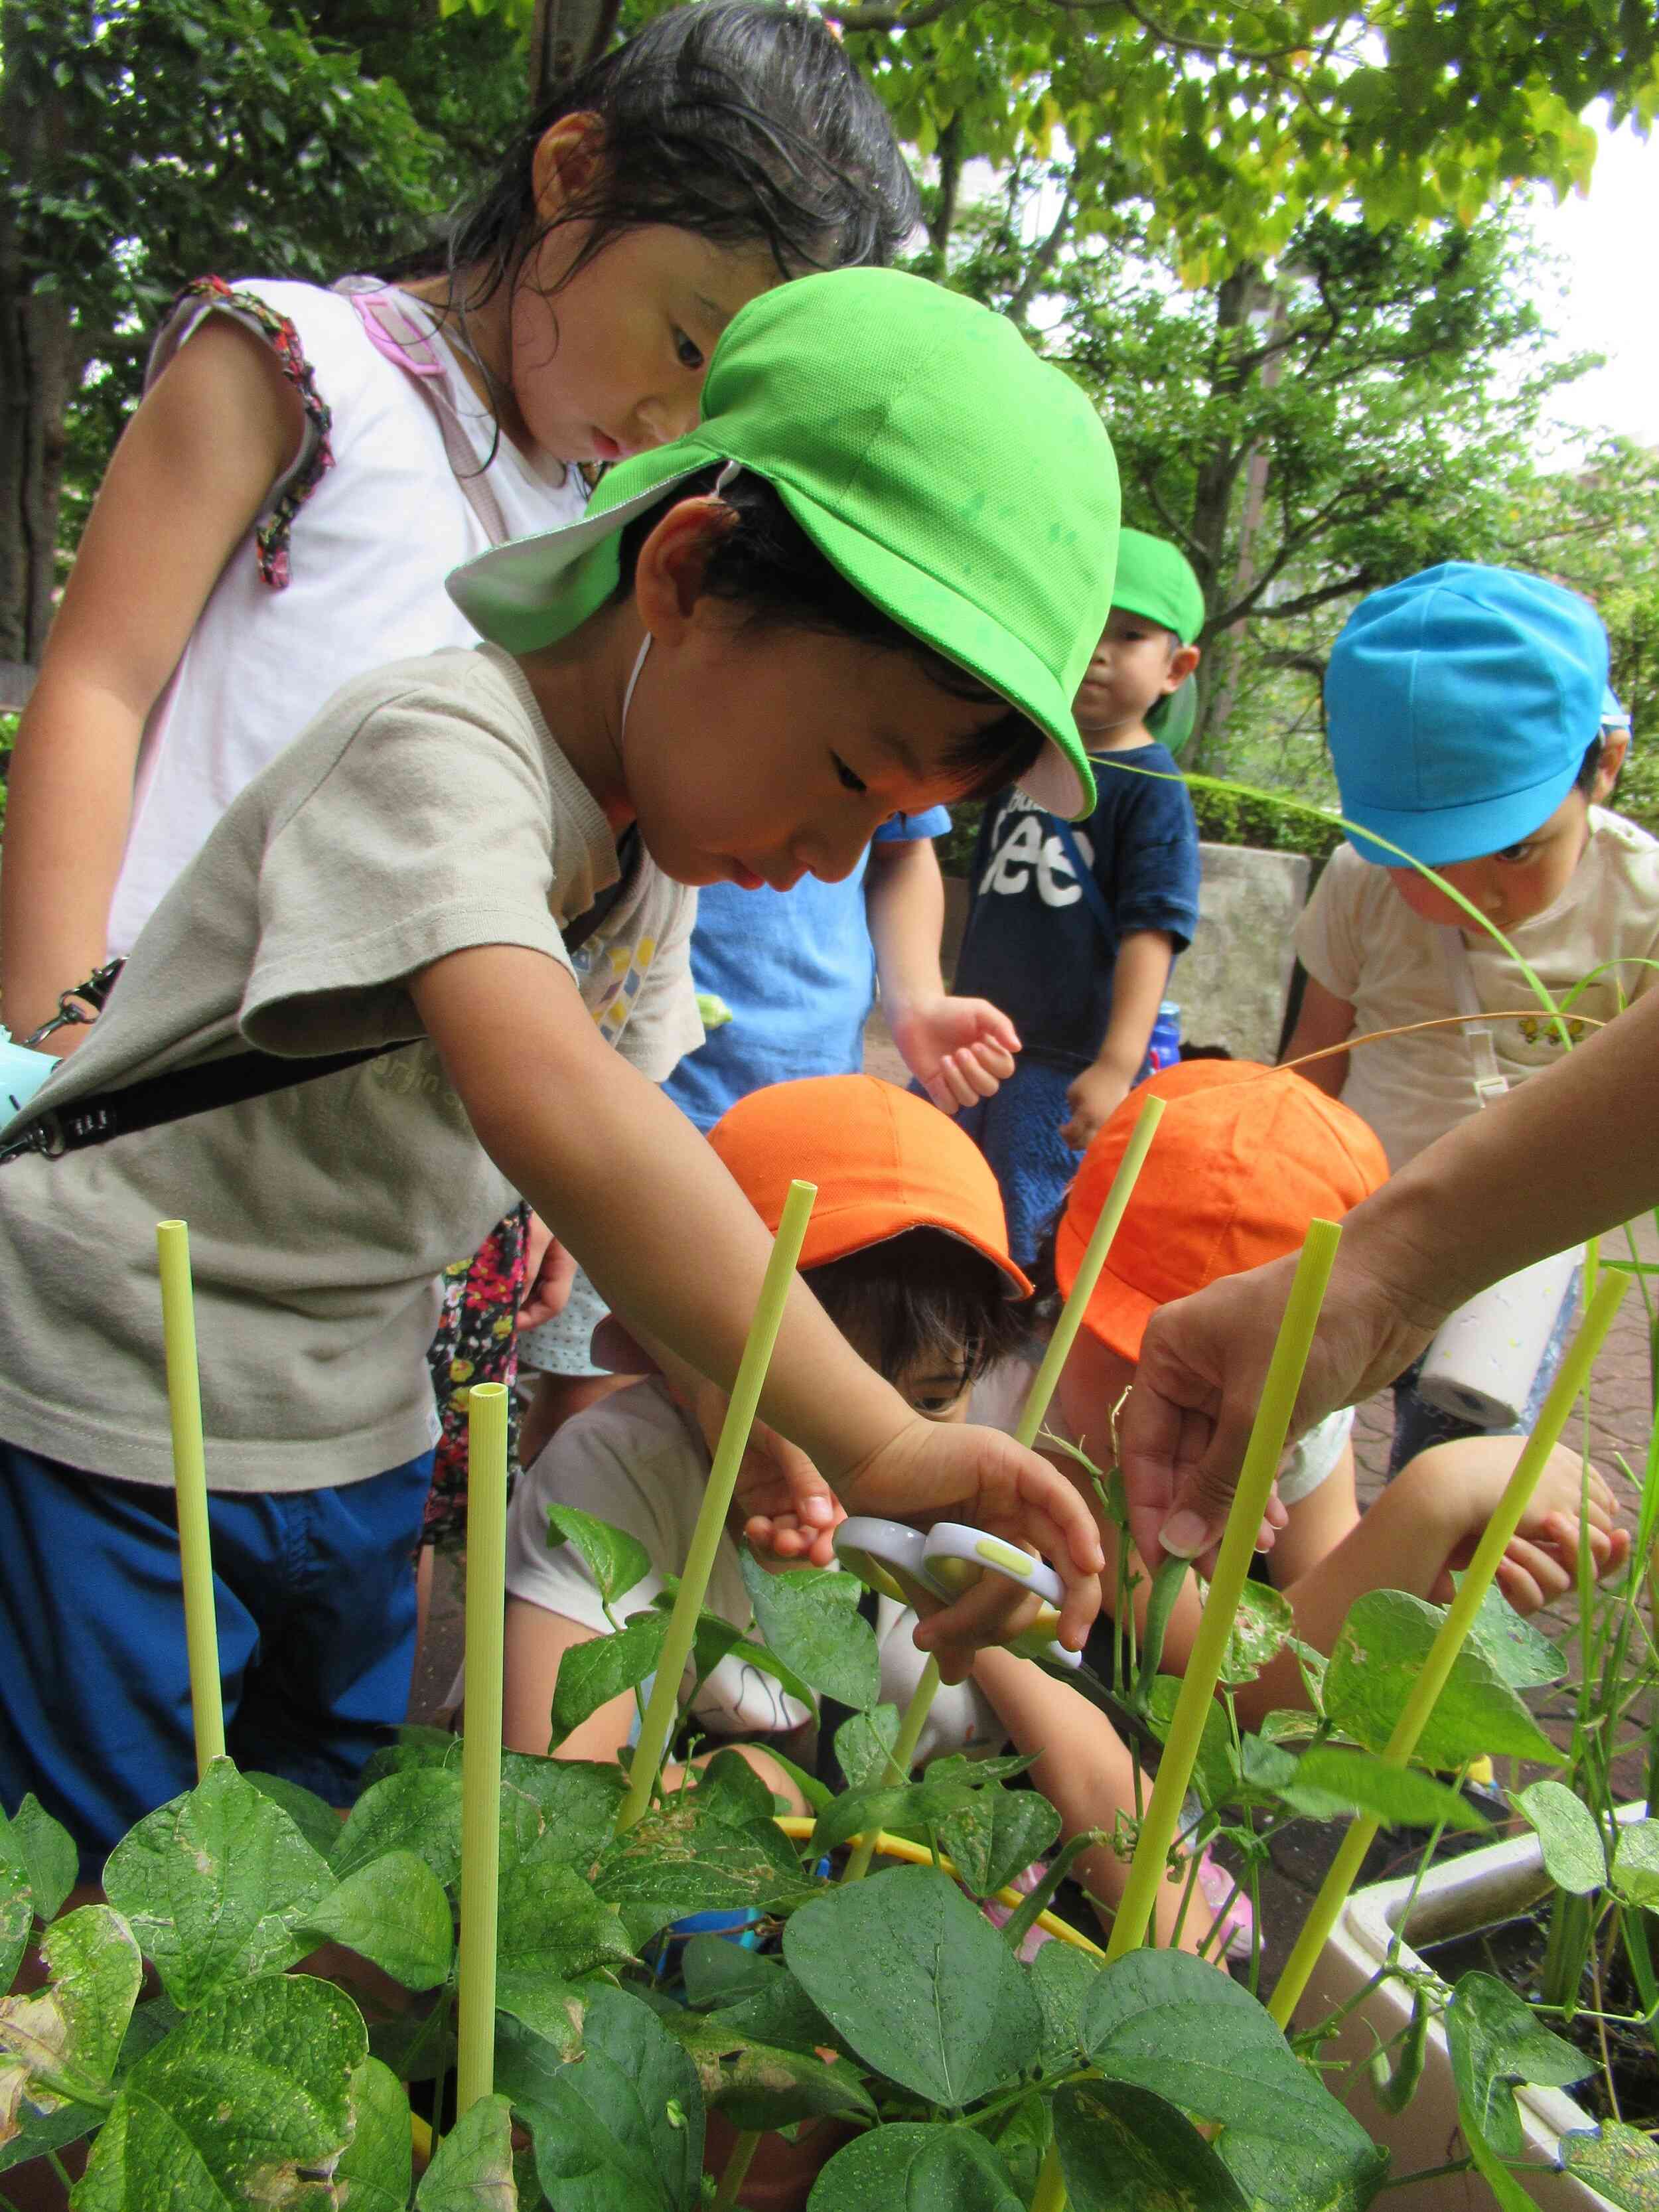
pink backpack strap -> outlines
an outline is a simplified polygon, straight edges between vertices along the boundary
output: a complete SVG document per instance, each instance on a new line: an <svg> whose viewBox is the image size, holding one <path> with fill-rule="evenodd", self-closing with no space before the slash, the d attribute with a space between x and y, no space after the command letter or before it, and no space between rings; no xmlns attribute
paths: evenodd
<svg viewBox="0 0 1659 2212"><path fill-rule="evenodd" d="M404 371L432 410L438 424L453 475L492 545L501 544L513 535L492 487L460 421L452 389L449 368L434 341L433 325L407 295L374 278L348 276L332 288L349 299L374 349Z"/></svg>

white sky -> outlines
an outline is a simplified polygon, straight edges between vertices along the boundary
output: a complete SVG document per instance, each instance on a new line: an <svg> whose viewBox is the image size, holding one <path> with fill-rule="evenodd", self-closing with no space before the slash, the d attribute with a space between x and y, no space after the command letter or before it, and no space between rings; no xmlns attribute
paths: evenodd
<svg viewBox="0 0 1659 2212"><path fill-rule="evenodd" d="M1555 396L1551 410L1567 429L1611 428L1649 444L1659 444L1659 283L1656 282L1656 234L1659 232L1659 132L1644 142L1628 127L1614 134L1601 125L1600 148L1588 196L1571 194L1558 208L1547 191L1537 194L1531 213L1534 235L1559 259L1566 296L1540 301L1547 317L1570 346L1602 352L1608 362Z"/></svg>

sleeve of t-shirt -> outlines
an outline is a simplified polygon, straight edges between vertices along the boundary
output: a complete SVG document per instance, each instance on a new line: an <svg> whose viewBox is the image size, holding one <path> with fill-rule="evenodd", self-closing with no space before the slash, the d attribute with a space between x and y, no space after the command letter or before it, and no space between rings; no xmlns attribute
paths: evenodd
<svg viewBox="0 0 1659 2212"><path fill-rule="evenodd" d="M946 807L937 805L913 813L897 812L882 824L874 834L873 842L913 842L945 836L951 825L951 817Z"/></svg>
<svg viewBox="0 0 1659 2212"><path fill-rule="evenodd" d="M538 760L502 738L463 697L424 690L418 682L368 705L325 772L313 779L287 816L273 823L258 868L258 940L243 996L240 1027L252 1043L277 1052L318 1053L419 1036L422 1028L407 990L407 977L432 961L477 945L501 944L535 949L571 970L554 911L558 901L548 784Z"/></svg>
<svg viewBox="0 0 1659 2212"><path fill-rule="evenodd" d="M1358 996L1362 969L1358 909L1364 883L1358 872L1370 866L1346 846L1334 853L1294 928L1295 953L1311 978L1340 1000L1352 1003Z"/></svg>
<svg viewBox="0 0 1659 2212"><path fill-rule="evenodd" d="M651 1571L622 1601L619 1618L645 1608L662 1589L665 1572L678 1572L684 1560L665 1559L664 1508L678 1484L691 1500L693 1516L707 1476L686 1439L659 1415L656 1407L635 1410L621 1401L635 1395L631 1389L576 1415L559 1429L531 1468L522 1474L509 1510L506 1540L507 1592L602 1633L609 1628L597 1587L577 1547L568 1543L548 1548L548 1507L555 1503L584 1510L637 1540L651 1559Z"/></svg>
<svg viewBox="0 0 1659 2212"><path fill-rule="evenodd" d="M1145 778L1109 853L1097 847L1096 872L1115 916L1120 935L1147 930L1164 932L1173 938L1176 952L1187 948L1195 931L1199 915L1200 862L1196 823L1185 784Z"/></svg>

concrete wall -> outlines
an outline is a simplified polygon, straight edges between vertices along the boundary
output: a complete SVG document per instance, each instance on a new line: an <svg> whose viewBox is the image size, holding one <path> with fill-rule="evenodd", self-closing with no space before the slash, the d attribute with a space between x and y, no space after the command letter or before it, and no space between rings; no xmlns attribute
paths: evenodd
<svg viewBox="0 0 1659 2212"><path fill-rule="evenodd" d="M1291 932L1307 897L1311 864L1305 855L1202 842L1200 920L1193 944L1176 963L1169 994L1182 1007L1182 1036L1189 1044L1223 1044L1236 1056L1272 1062L1276 1057L1293 961Z"/></svg>

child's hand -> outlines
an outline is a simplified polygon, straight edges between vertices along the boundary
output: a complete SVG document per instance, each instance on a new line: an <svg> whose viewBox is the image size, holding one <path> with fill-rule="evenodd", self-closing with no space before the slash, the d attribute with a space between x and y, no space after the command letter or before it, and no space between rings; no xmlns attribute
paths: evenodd
<svg viewBox="0 0 1659 2212"><path fill-rule="evenodd" d="M1524 1514L1495 1571L1504 1596L1519 1613L1528 1615L1568 1594L1576 1585L1581 1520L1581 1484L1583 1490L1583 1517L1594 1573L1599 1580L1619 1570L1629 1554L1630 1536L1617 1525L1615 1499L1602 1477L1592 1468L1586 1480L1580 1455L1559 1444L1552 1452ZM1453 1594L1452 1573L1467 1566L1518 1460L1523 1440L1510 1437L1462 1439L1421 1454L1412 1464L1425 1479L1457 1490L1466 1517L1465 1533L1449 1555L1429 1595L1434 1602L1449 1603Z"/></svg>
<svg viewBox="0 0 1659 2212"><path fill-rule="evenodd" d="M1000 1009L982 999L942 994L935 998L885 1009L893 1039L906 1063L935 1105L951 1115L993 1095L1012 1072L1021 1042L1012 1021Z"/></svg>
<svg viewBox="0 0 1659 2212"><path fill-rule="evenodd" d="M1061 1141L1077 1151L1086 1150L1097 1132L1127 1096L1131 1085L1116 1072L1097 1061L1081 1073L1068 1087L1066 1095L1072 1117L1060 1128Z"/></svg>
<svg viewBox="0 0 1659 2212"><path fill-rule="evenodd" d="M1003 1434L977 1426L946 1425L916 1418L841 1483L839 1494L849 1511L927 1522L942 1517L961 1520L1013 1541L1031 1543L1052 1563L1066 1587L1059 1636L1070 1649L1080 1650L1101 1604L1103 1554L1091 1515L1081 1495L1062 1474ZM1019 1631L1008 1626L1012 1615L1032 1609L1030 1600L1004 1577L988 1574L953 1604L926 1622L917 1633L918 1644L937 1656L945 1680L964 1679L976 1650Z"/></svg>
<svg viewBox="0 0 1659 2212"><path fill-rule="evenodd" d="M734 1482L731 1516L752 1545L792 1564L825 1567L834 1564L833 1532L847 1515L808 1455L764 1423L756 1420ZM717 1447L728 1403L727 1396L714 1385L702 1381L690 1401L711 1458Z"/></svg>
<svg viewBox="0 0 1659 2212"><path fill-rule="evenodd" d="M532 1328L561 1314L568 1300L577 1267L574 1255L558 1242L544 1222L533 1212L530 1215L526 1235L525 1287L515 1323L520 1331Z"/></svg>

